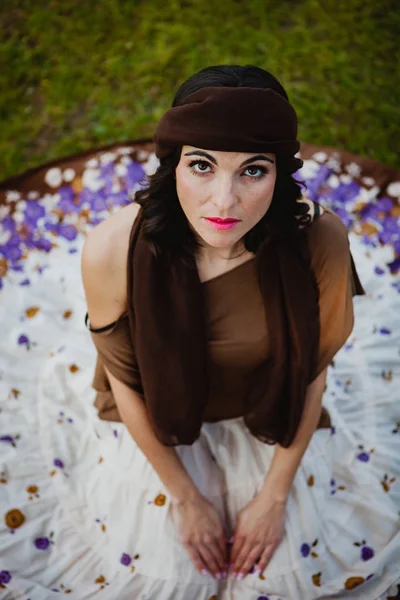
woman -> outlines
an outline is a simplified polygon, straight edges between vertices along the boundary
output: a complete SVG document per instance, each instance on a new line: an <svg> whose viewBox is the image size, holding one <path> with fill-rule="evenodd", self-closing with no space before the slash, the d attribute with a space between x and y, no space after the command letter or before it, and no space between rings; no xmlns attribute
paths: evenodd
<svg viewBox="0 0 400 600"><path fill-rule="evenodd" d="M277 598L308 598L343 593L359 585L370 586L363 597L375 598L384 588L364 572L336 536L357 510L357 504L337 505L324 487L335 469L335 430L322 403L328 366L353 328L352 296L364 293L350 255L346 228L335 214L305 199L292 175L303 163L294 156L298 150L296 115L281 84L269 73L257 67L222 67L205 68L186 81L178 90L171 109L160 120L154 138L160 165L146 188L135 193L135 201L96 227L87 237L82 256L82 273L92 338L99 352L94 382L100 419L123 422L133 441L129 474L147 490L159 488L158 504L169 508L155 529L152 515L131 500L138 530L129 532L133 549L141 545L141 559L136 564L136 575L162 579L169 590L185 589L184 598L206 598L237 586L240 598L254 598L255 591ZM313 563L303 564L307 543L313 546ZM371 515L354 529L362 532L379 515Z"/></svg>

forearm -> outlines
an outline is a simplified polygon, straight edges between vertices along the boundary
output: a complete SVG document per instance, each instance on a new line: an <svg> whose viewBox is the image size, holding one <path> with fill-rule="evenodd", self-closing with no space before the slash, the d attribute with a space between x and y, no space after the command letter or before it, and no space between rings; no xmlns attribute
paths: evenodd
<svg viewBox="0 0 400 600"><path fill-rule="evenodd" d="M277 444L275 452L268 472L266 476L263 488L261 493L266 493L269 497L272 492L277 500L286 501L296 473L305 452L319 421L322 405L322 398L326 380L327 368L307 387L305 404L301 420L297 432L293 441L289 447L285 448Z"/></svg>
<svg viewBox="0 0 400 600"><path fill-rule="evenodd" d="M179 503L193 499L194 501L201 493L189 475L174 447L165 446L158 440L151 425L145 404L139 394L126 386L118 380L106 369L116 403L123 421L132 437L151 464L170 493L172 502Z"/></svg>

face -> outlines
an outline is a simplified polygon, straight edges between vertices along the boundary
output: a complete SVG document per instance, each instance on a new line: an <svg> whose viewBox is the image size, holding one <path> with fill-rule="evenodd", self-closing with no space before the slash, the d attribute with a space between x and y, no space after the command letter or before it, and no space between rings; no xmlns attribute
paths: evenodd
<svg viewBox="0 0 400 600"><path fill-rule="evenodd" d="M206 150L187 145L183 145L180 160L176 168L176 187L179 201L191 227L197 235L201 244L206 248L219 248L228 252L239 246L244 235L255 226L268 210L272 201L276 177L275 155L271 153L252 153ZM207 219L236 219L235 224L218 224Z"/></svg>

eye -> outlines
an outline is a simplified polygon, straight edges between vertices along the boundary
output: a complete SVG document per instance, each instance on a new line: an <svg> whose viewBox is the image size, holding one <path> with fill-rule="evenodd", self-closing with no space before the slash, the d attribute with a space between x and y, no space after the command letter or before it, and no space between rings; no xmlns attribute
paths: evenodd
<svg viewBox="0 0 400 600"><path fill-rule="evenodd" d="M193 168L202 165L206 167L212 166L206 161L202 160L197 160L189 163L190 172L196 175L200 176L208 174L210 171L203 170L205 169L200 167L200 171ZM269 171L263 166L259 165L253 165L246 168L245 171L254 170L261 172L259 175L245 175L246 178L259 180L264 177Z"/></svg>
<svg viewBox="0 0 400 600"><path fill-rule="evenodd" d="M246 168L246 170L249 170L254 169L261 172L261 174L257 176L249 176L250 178L255 179L261 179L268 171L265 167L261 166L253 165L251 166Z"/></svg>
<svg viewBox="0 0 400 600"><path fill-rule="evenodd" d="M203 173L207 173L207 171L205 171L201 170L200 172L194 169L193 167L197 165L203 165L210 166L208 162L207 161L197 160L198 161L193 161L189 163L189 165L191 173L195 174L196 175L202 175Z"/></svg>

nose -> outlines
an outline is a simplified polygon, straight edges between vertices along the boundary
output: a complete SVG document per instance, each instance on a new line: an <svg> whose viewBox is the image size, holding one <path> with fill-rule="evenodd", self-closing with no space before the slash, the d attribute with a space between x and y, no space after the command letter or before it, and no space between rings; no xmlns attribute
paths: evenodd
<svg viewBox="0 0 400 600"><path fill-rule="evenodd" d="M230 213L231 208L236 205L237 201L238 201L234 182L232 177L228 175L221 175L215 183L215 186L213 190L213 198L212 196L213 203L217 208L221 217L225 216L231 216Z"/></svg>

